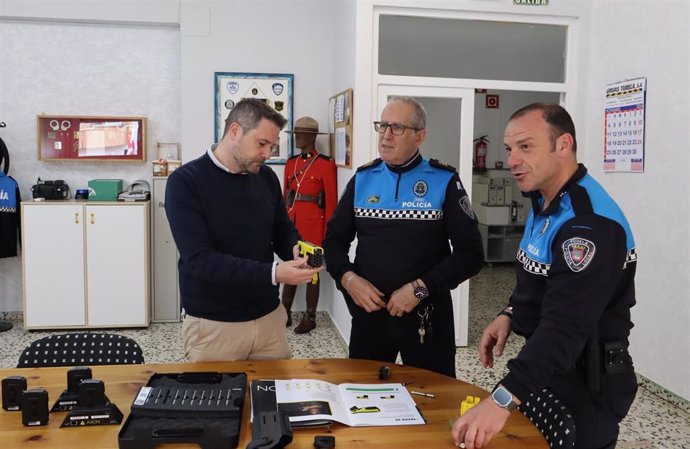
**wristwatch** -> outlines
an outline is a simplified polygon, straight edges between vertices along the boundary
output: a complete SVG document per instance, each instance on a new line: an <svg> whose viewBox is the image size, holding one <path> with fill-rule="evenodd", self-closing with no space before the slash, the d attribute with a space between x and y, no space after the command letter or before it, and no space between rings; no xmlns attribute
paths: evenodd
<svg viewBox="0 0 690 449"><path fill-rule="evenodd" d="M499 384L496 388L492 391L491 396L495 404L511 412L517 408L517 404L514 400L513 395L503 386Z"/></svg>
<svg viewBox="0 0 690 449"><path fill-rule="evenodd" d="M427 288L419 284L420 283L416 280L415 279L412 283L414 296L421 302L429 296L429 293Z"/></svg>

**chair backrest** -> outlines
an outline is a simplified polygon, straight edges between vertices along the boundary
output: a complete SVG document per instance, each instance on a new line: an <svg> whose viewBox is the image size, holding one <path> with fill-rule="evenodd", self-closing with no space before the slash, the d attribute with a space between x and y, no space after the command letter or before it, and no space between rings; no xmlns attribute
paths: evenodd
<svg viewBox="0 0 690 449"><path fill-rule="evenodd" d="M538 428L545 438L550 448L574 448L575 444L576 432L574 419L564 404L548 389L544 389L538 394L532 393L529 398L519 406L520 411Z"/></svg>
<svg viewBox="0 0 690 449"><path fill-rule="evenodd" d="M133 339L115 334L82 332L78 333L61 334L44 337L33 342L21 353L17 366L18 368L31 367L98 365L139 364L144 363L143 353L140 347Z"/></svg>

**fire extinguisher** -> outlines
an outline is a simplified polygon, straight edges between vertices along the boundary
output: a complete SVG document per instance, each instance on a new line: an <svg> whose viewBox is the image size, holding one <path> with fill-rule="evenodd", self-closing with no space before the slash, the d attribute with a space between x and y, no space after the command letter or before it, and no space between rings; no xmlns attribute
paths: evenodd
<svg viewBox="0 0 690 449"><path fill-rule="evenodd" d="M473 165L474 171L479 172L484 172L487 170L486 165L486 160L488 139L486 139L487 135L485 135L478 138L473 141L475 145L474 150L474 158Z"/></svg>

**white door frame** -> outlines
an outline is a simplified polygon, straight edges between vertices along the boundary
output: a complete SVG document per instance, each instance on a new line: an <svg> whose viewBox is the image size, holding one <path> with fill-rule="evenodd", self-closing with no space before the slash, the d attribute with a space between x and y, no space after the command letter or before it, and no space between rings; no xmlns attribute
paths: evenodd
<svg viewBox="0 0 690 449"><path fill-rule="evenodd" d="M472 191L472 157L473 151L472 147L474 122L474 89L451 87L386 84L379 84L377 99L377 117L381 113L389 97L395 95L402 96L458 99L461 105L460 120L460 144L458 150L459 157L457 161L445 161L457 167L462 181L471 199ZM465 281L451 292L453 303L455 334L455 346L468 346L469 281ZM375 144L371 147L376 148Z"/></svg>
<svg viewBox="0 0 690 449"><path fill-rule="evenodd" d="M416 97L441 97L461 99L461 108L460 157L458 163L460 176L470 196L472 187L472 141L474 122L474 88L485 88L495 90L510 90L552 92L561 92L561 104L572 109L576 109L574 92L578 83L577 70L578 53L574 49L578 29L576 15L538 15L516 14L503 11L477 11L404 7L388 4L387 0L367 0L371 9L365 7L361 12L362 24L369 23L373 32L360 42L371 49L371 84L372 94L377 98L376 109L371 111L374 117L379 117L389 95L402 95ZM568 27L568 36L565 52L565 79L563 83L447 78L384 75L379 74L378 65L379 18L380 14L393 14L414 16L482 20L498 20L514 22L563 25ZM455 327L455 342L457 346L468 346L469 281L465 281L452 292ZM377 149L376 133L370 131L370 148ZM376 157L372 150L371 158Z"/></svg>

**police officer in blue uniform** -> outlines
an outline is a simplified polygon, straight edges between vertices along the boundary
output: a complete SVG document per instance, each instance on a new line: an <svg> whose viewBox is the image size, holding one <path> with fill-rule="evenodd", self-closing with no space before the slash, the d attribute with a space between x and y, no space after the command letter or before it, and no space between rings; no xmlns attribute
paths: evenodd
<svg viewBox="0 0 690 449"><path fill-rule="evenodd" d="M618 205L576 159L576 142L574 125L568 112L558 105L536 103L520 109L511 116L504 135L509 167L520 189L532 198L532 208L518 252L516 265L517 283L507 306L484 331L480 344L480 358L484 367L493 367L494 355L500 356L511 331L527 339L518 356L508 362L508 372L489 396L455 422L452 432L453 441L470 449L484 446L503 426L511 411L518 405L546 388L565 404L575 420L576 449L615 448L621 421L635 398L637 387L632 361L628 353L628 337L631 329L630 308L635 304L634 281L637 259L634 240L628 222Z"/></svg>
<svg viewBox="0 0 690 449"><path fill-rule="evenodd" d="M483 259L481 239L467 194L454 168L434 160L423 159L419 148L425 137L426 114L421 104L411 98L395 97L388 102L382 113L380 122L374 122L375 129L379 134L379 158L360 168L349 182L328 225L324 243L326 266L343 294L352 317L352 327L349 346L349 357L394 362L399 352L404 363L455 377L455 355L453 314L450 291L480 270ZM350 244L356 236L358 240L354 263L349 260Z"/></svg>

